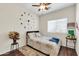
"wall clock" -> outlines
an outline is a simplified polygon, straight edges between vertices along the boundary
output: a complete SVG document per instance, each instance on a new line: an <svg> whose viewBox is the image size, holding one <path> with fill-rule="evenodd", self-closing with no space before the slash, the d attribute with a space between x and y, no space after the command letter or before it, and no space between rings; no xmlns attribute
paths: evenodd
<svg viewBox="0 0 79 59"><path fill-rule="evenodd" d="M21 26L26 30L30 31L36 29L37 25L36 22L38 21L36 20L34 15L28 12L25 12L25 10L22 14L21 13L19 17L20 25Z"/></svg>

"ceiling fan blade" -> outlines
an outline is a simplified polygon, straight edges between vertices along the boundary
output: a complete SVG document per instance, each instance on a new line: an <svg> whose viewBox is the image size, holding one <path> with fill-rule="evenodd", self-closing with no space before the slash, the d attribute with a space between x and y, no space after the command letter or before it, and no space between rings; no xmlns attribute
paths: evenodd
<svg viewBox="0 0 79 59"><path fill-rule="evenodd" d="M52 3L47 3L48 5Z"/></svg>
<svg viewBox="0 0 79 59"><path fill-rule="evenodd" d="M45 6L45 10L48 10L47 6L46 8Z"/></svg>
<svg viewBox="0 0 79 59"><path fill-rule="evenodd" d="M33 5L31 6L39 7L41 5Z"/></svg>
<svg viewBox="0 0 79 59"><path fill-rule="evenodd" d="M50 7L45 7L45 11L46 10L50 9Z"/></svg>

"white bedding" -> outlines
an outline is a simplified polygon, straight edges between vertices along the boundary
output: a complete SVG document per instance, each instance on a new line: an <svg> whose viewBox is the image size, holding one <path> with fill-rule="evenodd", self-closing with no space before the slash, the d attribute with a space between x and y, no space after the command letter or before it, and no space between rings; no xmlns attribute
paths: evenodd
<svg viewBox="0 0 79 59"><path fill-rule="evenodd" d="M34 37L30 38L30 39L41 42L45 44L56 45L58 45L54 42L48 41L53 37L41 36L39 37Z"/></svg>
<svg viewBox="0 0 79 59"><path fill-rule="evenodd" d="M49 39L50 39L53 37L41 36L37 37L39 36L35 37L34 35L32 36L28 39L28 45L29 45L47 54L52 55L58 55L58 54L60 47L61 43L59 39L59 43L57 44L54 42L49 41Z"/></svg>

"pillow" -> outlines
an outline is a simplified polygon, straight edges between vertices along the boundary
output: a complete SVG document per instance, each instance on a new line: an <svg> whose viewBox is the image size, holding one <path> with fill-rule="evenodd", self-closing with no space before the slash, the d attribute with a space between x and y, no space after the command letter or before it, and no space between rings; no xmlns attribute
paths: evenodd
<svg viewBox="0 0 79 59"><path fill-rule="evenodd" d="M31 38L35 37L35 33L30 33L28 34L30 38Z"/></svg>
<svg viewBox="0 0 79 59"><path fill-rule="evenodd" d="M35 33L36 38L37 37L40 37L42 35L39 33Z"/></svg>
<svg viewBox="0 0 79 59"><path fill-rule="evenodd" d="M48 41L56 42L54 43L58 44L59 40L59 38L57 38L53 37L53 38Z"/></svg>

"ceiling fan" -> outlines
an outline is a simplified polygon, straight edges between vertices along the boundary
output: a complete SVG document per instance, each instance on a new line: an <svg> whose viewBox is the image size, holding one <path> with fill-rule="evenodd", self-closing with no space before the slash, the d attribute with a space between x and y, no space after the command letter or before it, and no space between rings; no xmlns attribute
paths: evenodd
<svg viewBox="0 0 79 59"><path fill-rule="evenodd" d="M50 3L41 3L38 5L32 5L32 6L40 8L37 10L39 11L44 10L48 10L49 9L48 5L52 4Z"/></svg>

